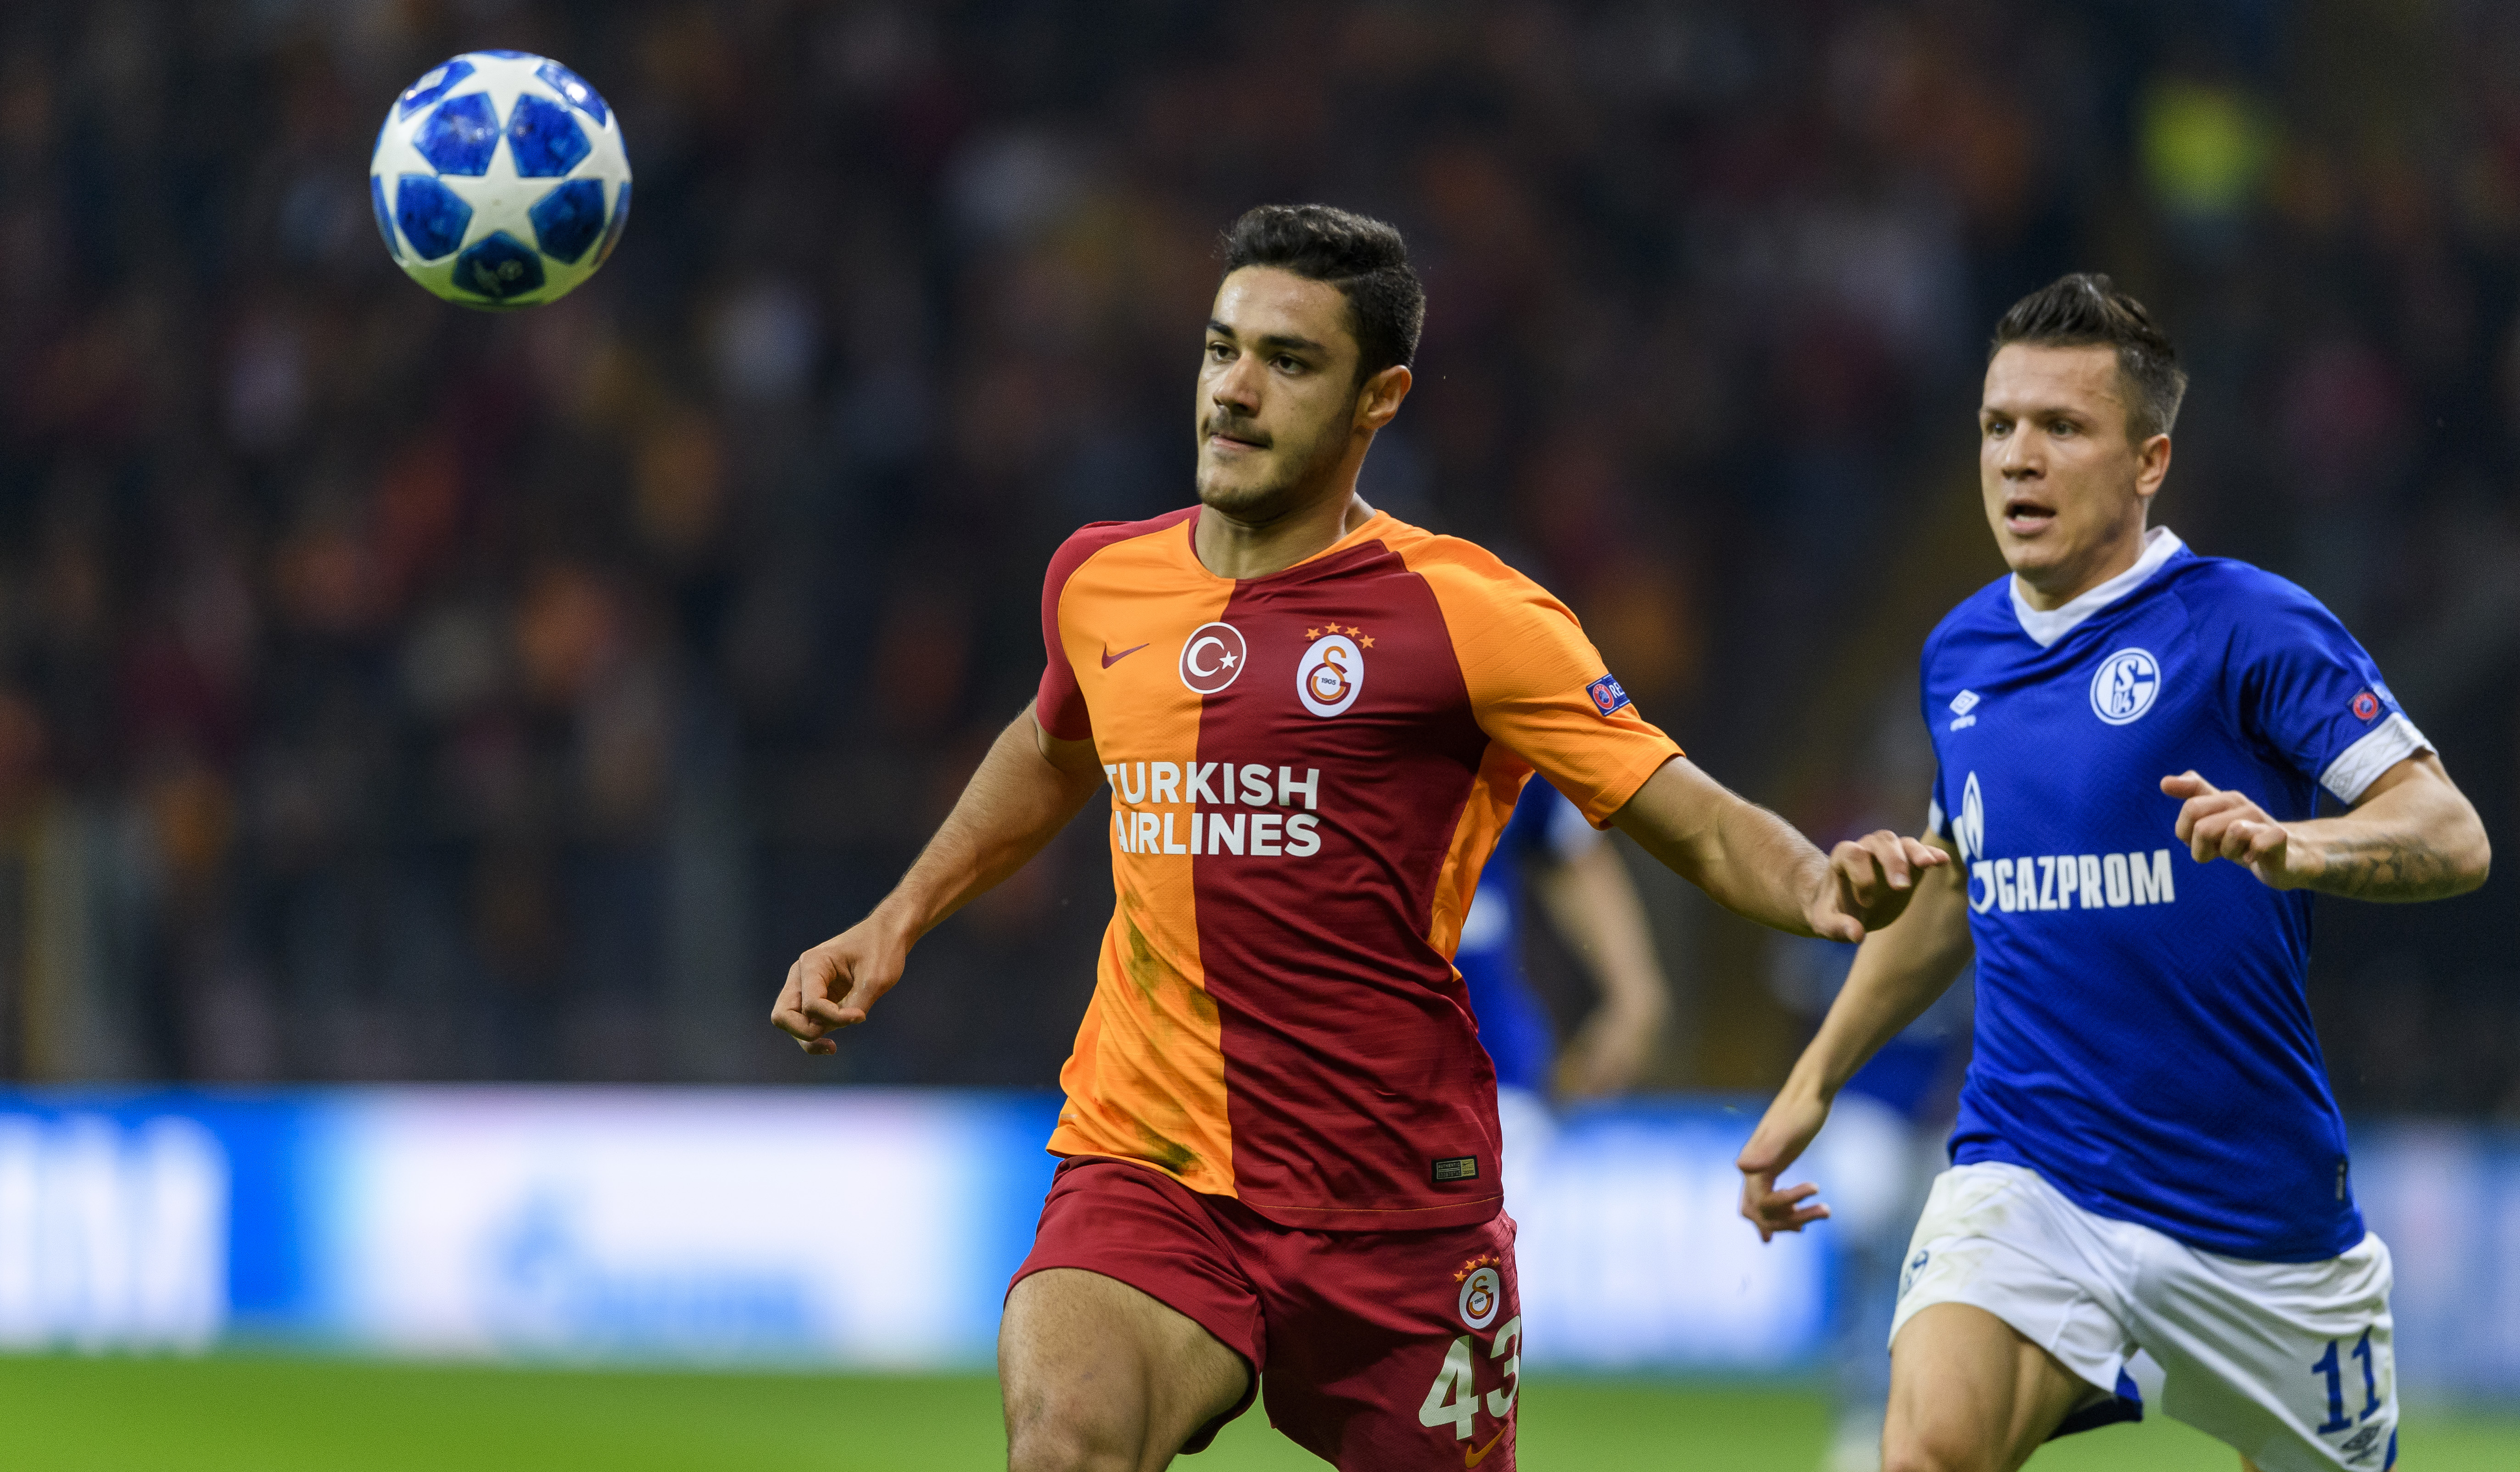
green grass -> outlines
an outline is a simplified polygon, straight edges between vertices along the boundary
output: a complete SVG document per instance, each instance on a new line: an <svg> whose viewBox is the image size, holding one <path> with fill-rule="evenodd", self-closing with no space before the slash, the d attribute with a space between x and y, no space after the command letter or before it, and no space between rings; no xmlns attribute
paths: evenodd
<svg viewBox="0 0 2520 1472"><path fill-rule="evenodd" d="M580 1468L611 1472L921 1472L1004 1466L995 1389L989 1378L652 1373L450 1367L225 1357L200 1360L0 1358L0 1466L19 1472L560 1472ZM1532 1469L1771 1468L1801 1472L1817 1464L1827 1422L1822 1401L1806 1390L1540 1378L1527 1387L1520 1462ZM2232 1453L2184 1427L2158 1421L2078 1437L2040 1453L2037 1472L2235 1472ZM2412 1472L2507 1472L2520 1465L2520 1415L2409 1418L2404 1464ZM1257 1412L1235 1424L1210 1452L1179 1464L1188 1472L1263 1472L1323 1466L1275 1435Z"/></svg>

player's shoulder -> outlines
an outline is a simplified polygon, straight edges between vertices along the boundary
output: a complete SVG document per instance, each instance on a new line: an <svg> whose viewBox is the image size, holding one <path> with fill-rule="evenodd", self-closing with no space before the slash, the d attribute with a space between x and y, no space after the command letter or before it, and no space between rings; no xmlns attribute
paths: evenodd
<svg viewBox="0 0 2520 1472"><path fill-rule="evenodd" d="M1079 569L1101 553L1173 530L1195 515L1197 507L1192 506L1141 520L1089 522L1070 534L1052 555L1045 581L1054 590L1064 584Z"/></svg>
<svg viewBox="0 0 2520 1472"><path fill-rule="evenodd" d="M2190 556L2174 559L2162 569L2162 591L2177 599L2200 632L2228 633L2246 643L2309 628L2342 628L2334 614L2311 592L2278 574L2233 558Z"/></svg>
<svg viewBox="0 0 2520 1472"><path fill-rule="evenodd" d="M1540 604L1565 614L1565 606L1536 581L1482 545L1463 538L1430 531L1388 516L1378 540L1412 571L1422 577L1446 603Z"/></svg>
<svg viewBox="0 0 2520 1472"><path fill-rule="evenodd" d="M2164 587L2194 606L2244 613L2254 608L2282 607L2322 607L2313 594L2278 574L2237 558L2190 554L2165 564L2161 573Z"/></svg>
<svg viewBox="0 0 2520 1472"><path fill-rule="evenodd" d="M2012 607L2009 585L2011 575L2007 572L1961 600L1936 625L1925 640L1921 659L1928 670L1959 641L1970 636L2005 635L2018 630L2018 621Z"/></svg>

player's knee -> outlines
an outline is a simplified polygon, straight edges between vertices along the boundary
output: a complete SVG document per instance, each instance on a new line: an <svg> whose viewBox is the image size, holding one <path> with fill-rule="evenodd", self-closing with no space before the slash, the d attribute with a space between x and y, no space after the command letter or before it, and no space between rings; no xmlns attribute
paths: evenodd
<svg viewBox="0 0 2520 1472"><path fill-rule="evenodd" d="M1893 1425L1885 1433L1882 1453L1882 1472L2001 1472L1995 1450L1952 1427L1910 1427Z"/></svg>
<svg viewBox="0 0 2520 1472"><path fill-rule="evenodd" d="M1095 1418L1060 1412L1055 1407L1042 1407L1036 1414L1011 1415L1009 1425L1009 1472L1135 1472L1142 1458L1111 1424L1098 1424Z"/></svg>

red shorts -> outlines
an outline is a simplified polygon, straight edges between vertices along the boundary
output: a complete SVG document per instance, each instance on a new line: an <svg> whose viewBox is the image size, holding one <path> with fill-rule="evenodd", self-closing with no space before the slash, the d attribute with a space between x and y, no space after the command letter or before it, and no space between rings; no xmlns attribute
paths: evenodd
<svg viewBox="0 0 2520 1472"><path fill-rule="evenodd" d="M1273 1427L1340 1469L1511 1472L1521 1332L1511 1219L1504 1214L1477 1226L1414 1231L1329 1232L1281 1227L1234 1199L1196 1194L1157 1170L1120 1161L1083 1158L1062 1163L1045 1204L1033 1249L1013 1280L1050 1268L1080 1268L1129 1284L1190 1317L1249 1363ZM1199 1431L1182 1450L1194 1452L1252 1403L1248 1390L1242 1402Z"/></svg>

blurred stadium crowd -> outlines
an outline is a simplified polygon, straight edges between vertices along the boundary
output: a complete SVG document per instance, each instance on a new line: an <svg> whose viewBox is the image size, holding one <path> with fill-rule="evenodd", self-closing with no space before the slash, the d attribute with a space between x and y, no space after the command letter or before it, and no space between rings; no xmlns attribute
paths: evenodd
<svg viewBox="0 0 2520 1472"><path fill-rule="evenodd" d="M808 1066L762 1020L786 960L860 914L907 860L1039 672L1039 571L1068 529L1188 500L1191 371L1219 228L1253 201L1324 198L1401 223L1431 289L1418 390L1368 465L1367 496L1405 516L1487 541L1568 598L1641 705L1716 773L1822 834L1922 817L1914 654L1943 608L2001 570L1976 508L1972 413L1983 338L2005 301L2068 268L2109 269L2167 322L2196 376L2161 517L2202 551L2248 557L2305 583L2360 632L2508 848L2520 771L2520 12L2487 2L1708 4L578 3L100 0L8 6L0 46L0 1074L32 1079L785 1079L1047 1085L1079 1014L1109 892L1094 823L929 942L908 985L836 1062ZM375 234L361 173L393 93L444 55L492 44L562 58L621 111L638 182L636 216L607 272L565 303L510 318L464 314L400 280ZM2324 906L2315 998L2348 1108L2520 1113L2510 862L2484 893L2417 914ZM1763 981L1755 938L1665 889L1690 1027L1668 1047L1663 1081L1756 1086L1779 1075L1799 1023Z"/></svg>

